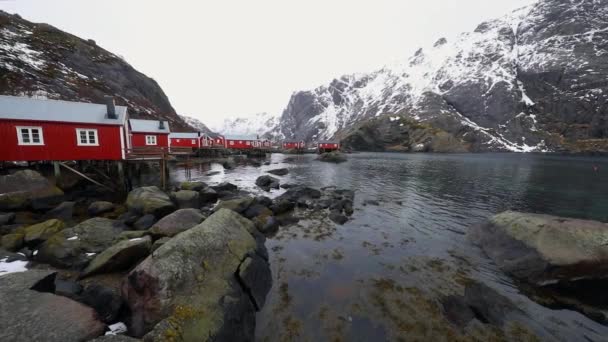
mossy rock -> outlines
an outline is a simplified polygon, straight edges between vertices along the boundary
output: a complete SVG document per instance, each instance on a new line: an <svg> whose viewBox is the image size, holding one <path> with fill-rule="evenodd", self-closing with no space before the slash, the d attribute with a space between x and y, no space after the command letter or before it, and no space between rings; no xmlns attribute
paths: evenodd
<svg viewBox="0 0 608 342"><path fill-rule="evenodd" d="M65 228L65 225L63 221L55 219L51 219L46 221L30 226L24 228L24 242L29 245L35 245L44 242L52 236Z"/></svg>
<svg viewBox="0 0 608 342"><path fill-rule="evenodd" d="M152 214L158 217L162 217L170 213L176 209L174 204L168 195L155 186L148 187L143 187L132 190L129 194L127 198L126 204L129 210L144 214Z"/></svg>
<svg viewBox="0 0 608 342"><path fill-rule="evenodd" d="M195 182L189 181L191 182L183 182L180 184L180 188L181 190L185 190L200 191L207 187L207 186L208 185L203 182Z"/></svg>
<svg viewBox="0 0 608 342"><path fill-rule="evenodd" d="M7 250L8 251L14 252L19 250L23 247L24 234L18 233L14 233L16 234L10 234L2 236L1 243L2 248Z"/></svg>

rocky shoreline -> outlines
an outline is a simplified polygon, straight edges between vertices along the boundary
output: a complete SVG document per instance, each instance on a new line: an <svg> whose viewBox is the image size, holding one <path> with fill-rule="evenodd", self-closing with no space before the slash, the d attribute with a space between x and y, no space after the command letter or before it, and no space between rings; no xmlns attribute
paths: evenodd
<svg viewBox="0 0 608 342"><path fill-rule="evenodd" d="M165 192L154 186L135 188L121 201L104 201L110 196L101 189L88 192L86 198L77 198L74 189L60 189L34 170L22 170L0 178L0 292L3 298L13 298L0 304L2 326L9 327L0 332L0 340L25 341L36 340L59 341L126 341L140 339L144 341L200 341L203 335L208 340L254 340L255 313L264 306L266 295L273 285L265 239L278 231L279 227L296 223L301 219L320 214L339 224L344 224L353 213L354 191L331 187L318 189L290 184L280 185L278 179L267 175L259 182L262 189L282 188L286 191L275 199L249 194L229 182L211 186L201 182L183 182L173 191ZM288 169L278 169L268 173L280 176L287 174Z"/></svg>

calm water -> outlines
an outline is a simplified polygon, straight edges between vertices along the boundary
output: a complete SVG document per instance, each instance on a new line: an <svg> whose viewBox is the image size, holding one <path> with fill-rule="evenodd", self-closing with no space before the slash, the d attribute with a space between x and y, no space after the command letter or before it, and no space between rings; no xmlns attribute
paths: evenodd
<svg viewBox="0 0 608 342"><path fill-rule="evenodd" d="M337 226L327 220L306 219L294 226L282 228L276 236L267 240L274 282L263 310L258 313L256 337L260 341L377 340L432 340L449 341L460 338L523 340L529 333L543 340L573 341L578 340L606 340L608 329L573 311L548 309L535 303L522 294L466 237L467 228L481 223L491 215L508 209L608 221L608 159L595 158L502 154L468 155L386 154L351 154L347 163L337 165L317 162L312 155L297 156L271 155L271 165L258 168L246 166L226 171L219 165L200 164L191 169L189 176L179 165L171 171L174 182L189 178L214 183L230 181L250 191L263 193L252 184L265 170L287 166L291 172L280 181L320 187L333 185L356 190L355 215L345 226ZM449 322L442 311L441 299L451 295L462 295L470 279L483 283L514 302L521 311L508 314L510 323L495 328L479 324L463 329ZM362 206L365 199L379 200L380 206ZM205 176L210 171L220 171L216 176ZM282 193L276 190L271 197Z"/></svg>

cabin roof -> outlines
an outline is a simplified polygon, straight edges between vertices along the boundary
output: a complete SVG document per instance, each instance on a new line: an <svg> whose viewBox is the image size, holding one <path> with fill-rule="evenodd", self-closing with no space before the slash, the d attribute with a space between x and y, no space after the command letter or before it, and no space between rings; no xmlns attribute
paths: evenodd
<svg viewBox="0 0 608 342"><path fill-rule="evenodd" d="M252 141L259 140L257 136L253 135L225 135L225 139L229 140L233 140Z"/></svg>
<svg viewBox="0 0 608 342"><path fill-rule="evenodd" d="M169 138L178 139L197 139L202 136L204 135L202 133L199 137L199 133L197 132L173 132L169 134Z"/></svg>
<svg viewBox="0 0 608 342"><path fill-rule="evenodd" d="M320 141L317 143L322 144L339 144L340 142L336 140L322 140L324 141Z"/></svg>
<svg viewBox="0 0 608 342"><path fill-rule="evenodd" d="M160 120L148 120L134 119L130 119L129 121L132 132L147 133L154 133L169 134L170 130L168 121L164 121L164 128L160 130L159 126Z"/></svg>
<svg viewBox="0 0 608 342"><path fill-rule="evenodd" d="M57 100L41 99L22 97L0 95L0 119L28 120L58 122L97 124L112 125L123 125L126 119L127 113L127 107L121 106L115 106L117 119L109 118L107 114L107 106L104 104L98 104Z"/></svg>

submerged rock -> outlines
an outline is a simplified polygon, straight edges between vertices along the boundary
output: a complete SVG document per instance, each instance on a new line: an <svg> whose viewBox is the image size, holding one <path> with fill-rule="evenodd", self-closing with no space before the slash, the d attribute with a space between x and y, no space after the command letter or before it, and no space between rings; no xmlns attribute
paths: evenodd
<svg viewBox="0 0 608 342"><path fill-rule="evenodd" d="M275 178L271 176L265 175L257 178L255 184L259 187L266 191L270 191L270 189L279 189L280 183L280 181L276 178Z"/></svg>
<svg viewBox="0 0 608 342"><path fill-rule="evenodd" d="M135 336L144 336L146 341L164 340L169 335L183 341L220 340L254 340L255 303L263 302L264 288L246 289L237 278L241 265L248 257L255 258L264 247L259 245L254 237L257 232L251 222L231 210L220 209L201 224L175 237L163 245L136 267L128 276L123 285L122 291L132 313L131 325L129 331ZM266 261L259 264L257 258L255 272L249 273L249 267L244 267L244 275L247 279L256 278L266 278L260 273L271 272ZM255 298L249 295L255 292Z"/></svg>
<svg viewBox="0 0 608 342"><path fill-rule="evenodd" d="M156 237L172 237L199 224L206 218L199 209L181 209L171 214L166 216L153 225L149 230L150 234Z"/></svg>
<svg viewBox="0 0 608 342"><path fill-rule="evenodd" d="M160 218L170 213L176 209L174 204L168 195L155 186L151 186L149 187L143 187L132 190L128 195L126 202L127 207L131 210L143 214L152 214Z"/></svg>
<svg viewBox="0 0 608 342"><path fill-rule="evenodd" d="M317 159L318 160L323 162L338 163L346 162L347 160L346 156L339 152L330 152L328 153L324 153L319 155Z"/></svg>
<svg viewBox="0 0 608 342"><path fill-rule="evenodd" d="M279 176L284 176L288 174L289 172L290 171L286 168L279 168L281 169L276 169L265 171L268 173Z"/></svg>
<svg viewBox="0 0 608 342"><path fill-rule="evenodd" d="M52 184L44 177L37 172L32 170L22 170L9 175L0 176L0 210L12 210L23 209L29 206L34 206L39 208L52 207L60 202L64 194L62 190Z"/></svg>
<svg viewBox="0 0 608 342"><path fill-rule="evenodd" d="M506 211L491 218L487 224L471 229L470 234L472 240L480 246L488 256L492 258L502 270L514 277L532 284L541 285L562 281L575 281L583 279L604 278L608 276L608 224L595 221L565 218L553 216Z"/></svg>

